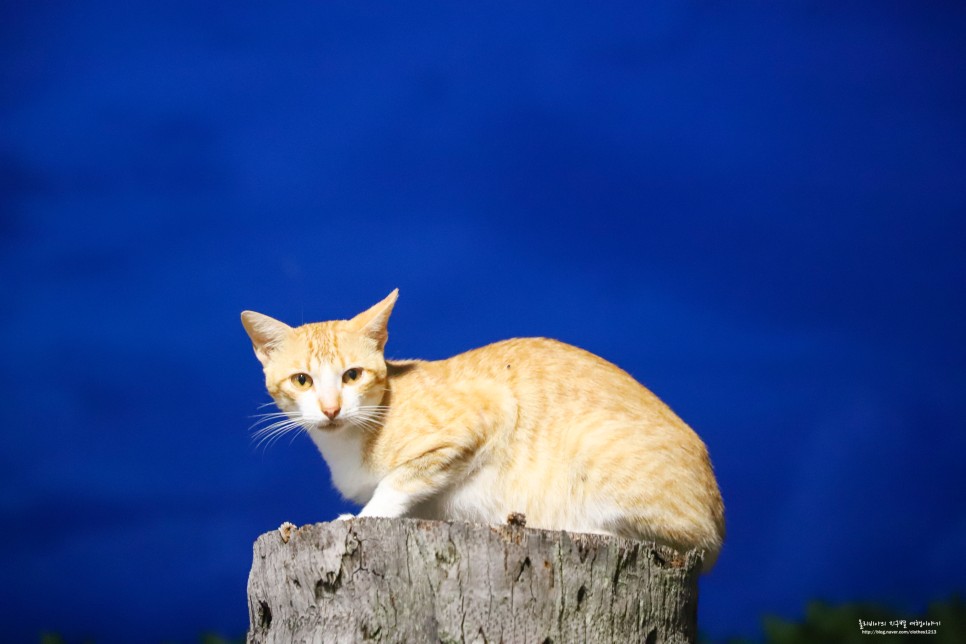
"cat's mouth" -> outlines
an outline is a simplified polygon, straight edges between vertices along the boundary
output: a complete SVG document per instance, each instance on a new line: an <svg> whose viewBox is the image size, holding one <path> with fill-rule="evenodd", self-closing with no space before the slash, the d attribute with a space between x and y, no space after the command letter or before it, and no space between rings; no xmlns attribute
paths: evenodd
<svg viewBox="0 0 966 644"><path fill-rule="evenodd" d="M328 431L334 431L342 428L347 424L342 418L337 418L332 420L318 421L314 424L314 429L325 432Z"/></svg>

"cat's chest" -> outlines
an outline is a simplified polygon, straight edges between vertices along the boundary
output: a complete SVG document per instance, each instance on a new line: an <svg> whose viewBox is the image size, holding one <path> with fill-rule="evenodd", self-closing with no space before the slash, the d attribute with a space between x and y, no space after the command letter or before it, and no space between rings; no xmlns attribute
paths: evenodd
<svg viewBox="0 0 966 644"><path fill-rule="evenodd" d="M361 433L350 428L335 432L311 432L311 436L326 462L330 470L333 483L343 496L361 505L365 504L372 496L379 479L363 465L363 443Z"/></svg>

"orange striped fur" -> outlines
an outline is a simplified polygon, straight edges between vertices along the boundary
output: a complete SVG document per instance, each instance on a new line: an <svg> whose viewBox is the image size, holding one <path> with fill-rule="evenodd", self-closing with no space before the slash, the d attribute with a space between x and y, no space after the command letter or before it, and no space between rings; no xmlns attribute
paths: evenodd
<svg viewBox="0 0 966 644"><path fill-rule="evenodd" d="M277 422L262 430L267 437L291 429L306 430L325 457L340 493L364 506L359 516L407 516L500 523L512 512L522 512L530 527L611 534L662 543L681 549L704 548L706 571L716 561L724 535L724 508L705 445L664 403L620 368L579 348L545 338L521 338L499 342L440 361L385 361L388 320L398 293L394 293L353 319L308 324L295 328L248 310L241 317L264 368L267 389L282 413L268 416Z"/></svg>

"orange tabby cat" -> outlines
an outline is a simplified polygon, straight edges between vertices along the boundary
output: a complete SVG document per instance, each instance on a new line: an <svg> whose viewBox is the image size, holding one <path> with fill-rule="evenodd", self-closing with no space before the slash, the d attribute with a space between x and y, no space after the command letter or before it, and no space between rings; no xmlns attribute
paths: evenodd
<svg viewBox="0 0 966 644"><path fill-rule="evenodd" d="M388 320L399 290L352 319L309 324L294 328L257 312L242 312L242 320L264 369L267 389L282 413L268 416L283 419L264 429L268 436L296 428L307 430L328 464L335 487L346 497L364 506L359 516L400 516L502 523L511 512L522 512L530 527L611 534L663 543L681 549L704 548L706 571L716 560L724 535L723 504L704 443L665 404L620 368L584 350L546 338L522 338L499 342L440 361L385 361Z"/></svg>

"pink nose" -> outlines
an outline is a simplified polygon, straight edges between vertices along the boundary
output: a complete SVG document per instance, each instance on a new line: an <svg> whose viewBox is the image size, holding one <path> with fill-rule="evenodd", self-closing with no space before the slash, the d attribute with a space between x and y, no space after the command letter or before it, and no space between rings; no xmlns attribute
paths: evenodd
<svg viewBox="0 0 966 644"><path fill-rule="evenodd" d="M341 409L340 407L335 407L333 408L326 408L322 409L323 414L329 418L330 420L334 420L336 416L340 413Z"/></svg>

